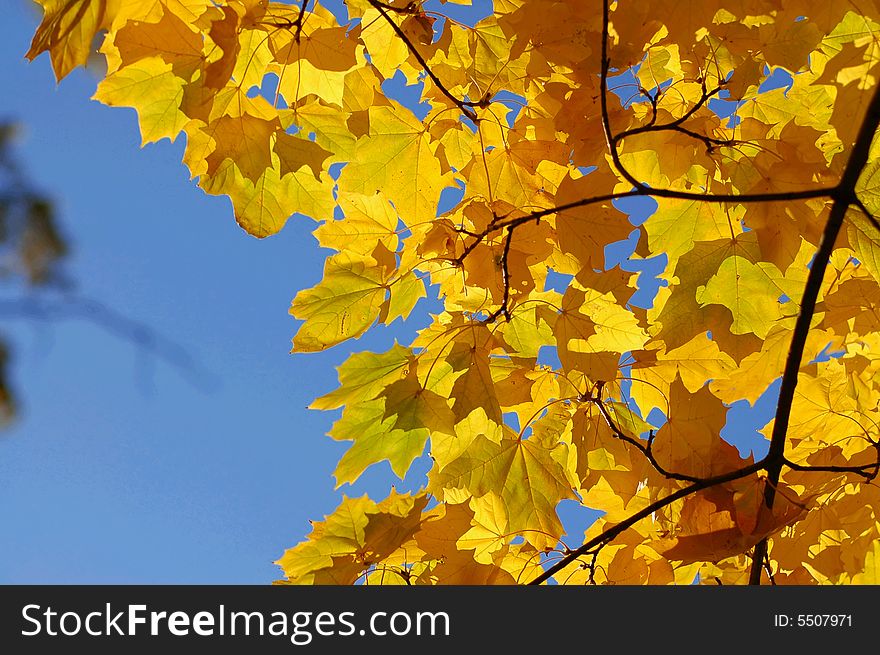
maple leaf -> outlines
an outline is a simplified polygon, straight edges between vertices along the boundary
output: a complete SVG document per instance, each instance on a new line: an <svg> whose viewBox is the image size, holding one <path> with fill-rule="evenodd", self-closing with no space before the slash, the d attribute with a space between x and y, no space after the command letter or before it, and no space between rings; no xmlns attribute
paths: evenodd
<svg viewBox="0 0 880 655"><path fill-rule="evenodd" d="M364 333L377 318L386 295L387 272L376 260L368 256L360 257L347 253L341 253L335 257L327 260L323 280L314 288L300 292L291 305L290 314L305 321L294 339L294 350L304 352L319 350Z"/></svg>
<svg viewBox="0 0 880 655"><path fill-rule="evenodd" d="M370 195L380 191L389 199L406 222L422 221L435 216L441 189L447 185L424 127L406 108L380 106L369 109L369 132L359 139L352 154L353 160L344 168L339 180L340 189Z"/></svg>
<svg viewBox="0 0 880 655"><path fill-rule="evenodd" d="M499 497L507 514L508 530L521 534L528 541L540 549L553 543L561 535L562 527L554 509L561 500L574 497L567 485L561 463L554 458L554 449L540 442L509 437L496 444L482 436L474 441L466 452L429 477L429 489L443 492L445 499L461 498L461 492L478 499L490 493Z"/></svg>
<svg viewBox="0 0 880 655"><path fill-rule="evenodd" d="M75 67L85 65L91 52L91 46L97 32L104 24L106 5L106 0L42 0L41 4L44 12L42 21L35 34L26 56L31 60L43 52L49 52L56 80L60 80L70 73Z"/></svg>
<svg viewBox="0 0 880 655"><path fill-rule="evenodd" d="M344 498L339 507L322 522L314 524L309 540L287 551L276 563L284 570L288 581L304 584L327 583L352 584L372 565L382 560L412 538L422 521L421 513L428 501L424 494L414 496L393 493L378 505L365 496L358 498Z"/></svg>
<svg viewBox="0 0 880 655"><path fill-rule="evenodd" d="M100 83L93 98L111 106L125 106L135 108L138 113L143 145L166 138L174 140L190 120L179 108L183 95L183 80L172 73L173 66L165 62L160 58L154 56L144 58L111 74Z"/></svg>

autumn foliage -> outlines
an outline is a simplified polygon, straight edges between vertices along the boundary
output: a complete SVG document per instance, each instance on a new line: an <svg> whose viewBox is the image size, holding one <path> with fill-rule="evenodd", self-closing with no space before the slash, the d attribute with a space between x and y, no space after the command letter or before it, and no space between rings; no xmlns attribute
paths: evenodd
<svg viewBox="0 0 880 655"><path fill-rule="evenodd" d="M573 584L765 583L794 584L878 582L880 562L880 410L880 152L872 141L880 119L880 10L873 0L831 1L497 0L475 25L454 1L356 0L286 4L264 0L38 0L45 12L28 57L48 51L58 79L86 61L97 42L108 67L93 97L106 104L137 109L143 143L186 136L185 164L204 192L229 196L240 227L256 237L269 237L295 212L315 219L317 243L331 249L320 284L297 292L289 312L302 322L293 338L293 352L318 352L410 315L430 290L443 306L413 341L380 353L356 352L339 369L339 387L313 401L316 410L342 410L329 436L352 443L335 470L337 484L352 483L371 465L386 460L401 478L417 458L430 458L426 489L384 499L348 498L277 561L289 583L492 584L555 582ZM731 403L757 400L770 388L779 389L775 417L765 428L766 456L747 457L721 436ZM558 507L566 499L603 513L578 543L565 543ZM388 89L400 79L421 90L420 105L399 103ZM620 201L649 198L657 204L645 221L629 216ZM659 287L638 304L632 296L652 286L643 263L661 261ZM610 263L610 252L628 244L623 263ZM440 203L443 190L458 189L457 202Z"/></svg>

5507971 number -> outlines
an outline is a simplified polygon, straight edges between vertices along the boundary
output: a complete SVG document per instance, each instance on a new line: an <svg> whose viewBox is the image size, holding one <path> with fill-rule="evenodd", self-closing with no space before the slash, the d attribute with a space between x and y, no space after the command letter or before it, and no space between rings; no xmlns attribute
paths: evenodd
<svg viewBox="0 0 880 655"><path fill-rule="evenodd" d="M853 627L852 614L809 614L792 615L786 614L775 614L773 618L773 623L774 627Z"/></svg>

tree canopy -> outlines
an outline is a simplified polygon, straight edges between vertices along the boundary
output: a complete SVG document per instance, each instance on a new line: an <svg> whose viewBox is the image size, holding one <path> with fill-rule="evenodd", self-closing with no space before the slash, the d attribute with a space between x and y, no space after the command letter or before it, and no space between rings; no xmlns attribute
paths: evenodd
<svg viewBox="0 0 880 655"><path fill-rule="evenodd" d="M301 0L296 4L250 0L37 0L45 12L27 57L48 52L58 80L91 57L96 42L107 65L94 99L137 110L143 144L186 136L184 163L205 193L229 196L238 225L257 238L272 236L293 214L314 218L317 243L330 250L319 284L296 292L289 312L301 322L293 338L293 352L316 352L359 337L374 326L408 318L429 293L443 305L414 339L383 352L356 352L339 367L339 388L314 400L314 410L342 410L329 436L352 443L335 470L336 484L354 483L369 466L384 461L402 478L417 458L430 462L425 489L384 498L350 497L278 560L286 583L480 584L555 583L582 584L758 583L795 584L878 582L880 562L880 312L880 152L873 139L880 120L880 10L873 0L815 3L800 0L616 1L497 0L463 11L466 0ZM778 387L775 416L764 428L766 454L745 456L722 435L732 403L755 401ZM572 544L557 509L567 499L603 514ZM624 203L650 199L654 210L639 218ZM401 101L400 86L418 95L418 102ZM661 264L656 281L646 269L647 261Z"/></svg>

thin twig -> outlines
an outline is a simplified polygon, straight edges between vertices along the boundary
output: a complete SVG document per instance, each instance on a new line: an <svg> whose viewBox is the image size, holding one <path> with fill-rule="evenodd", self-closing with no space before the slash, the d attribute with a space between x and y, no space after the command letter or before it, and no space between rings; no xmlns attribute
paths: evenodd
<svg viewBox="0 0 880 655"><path fill-rule="evenodd" d="M699 482L704 479L685 474L669 471L662 466L656 459L652 451L653 440L649 440L646 445L624 433L616 424L607 409L601 397L603 383L596 384L597 391L593 395L585 396L583 400L590 402L598 408L608 426L612 431L615 437L631 445L641 452L661 475L669 479L691 482Z"/></svg>
<svg viewBox="0 0 880 655"><path fill-rule="evenodd" d="M431 69L427 62L399 25L389 15L384 4L375 0L368 0L373 7L378 11L389 24L398 36L405 44L410 52L423 68L428 76L442 93L456 105L468 119L475 123L479 120L473 107L488 107L489 101L487 96L478 101L466 101L458 98L453 94L449 90Z"/></svg>
<svg viewBox="0 0 880 655"><path fill-rule="evenodd" d="M510 321L510 313L508 304L510 293L509 256L513 233L513 227L508 227L503 249L499 264L501 268L503 291L502 301L498 309L491 313L484 321L484 323L491 323L498 319L499 316L504 316L506 321Z"/></svg>

